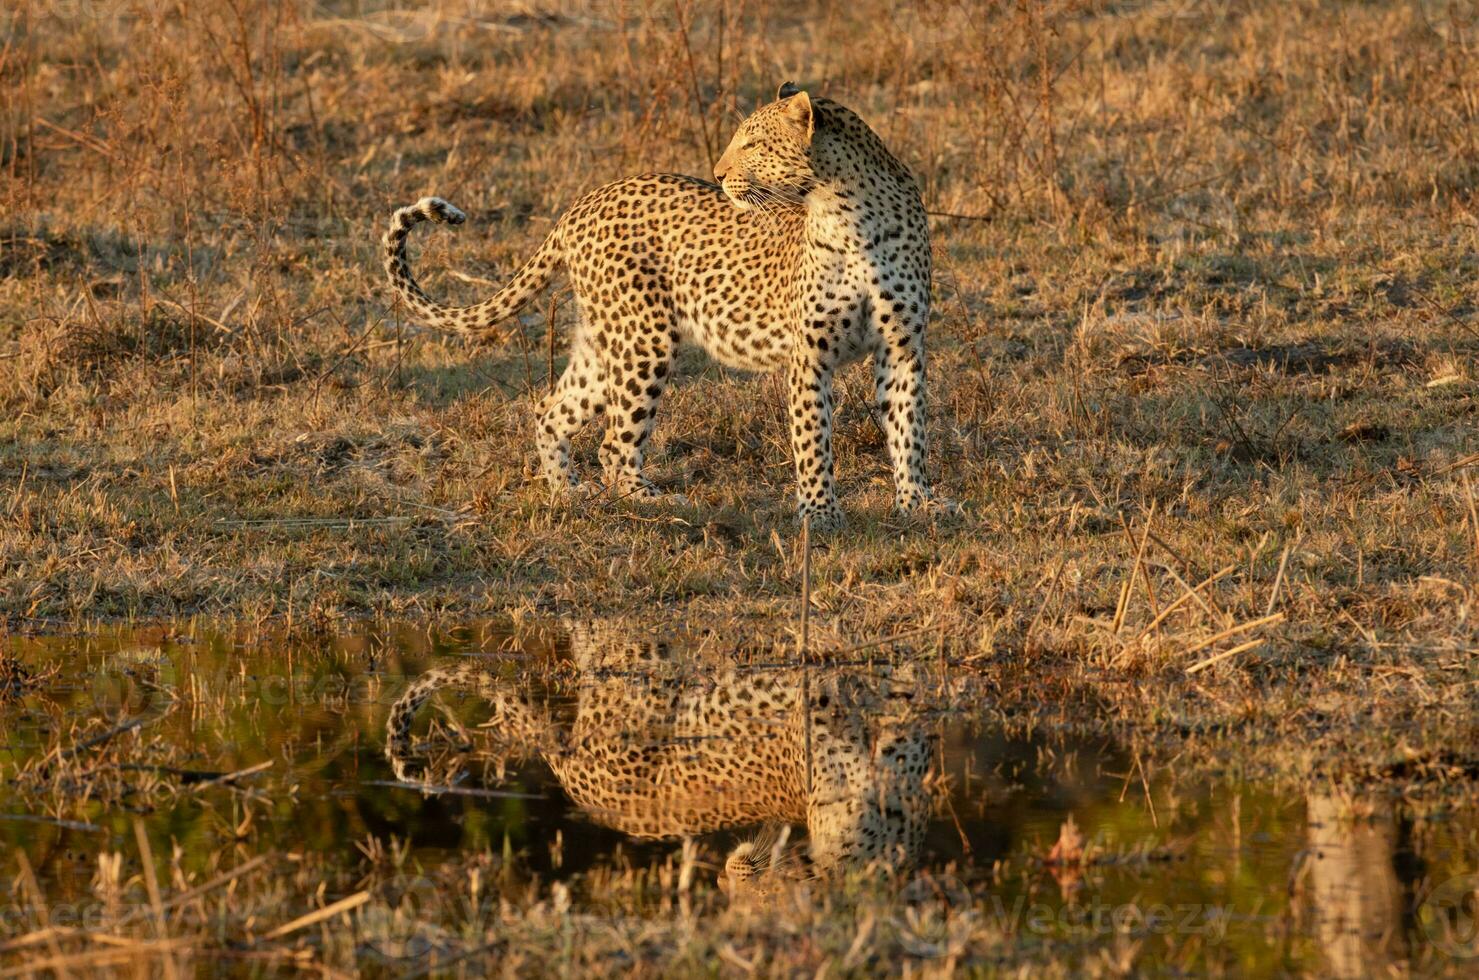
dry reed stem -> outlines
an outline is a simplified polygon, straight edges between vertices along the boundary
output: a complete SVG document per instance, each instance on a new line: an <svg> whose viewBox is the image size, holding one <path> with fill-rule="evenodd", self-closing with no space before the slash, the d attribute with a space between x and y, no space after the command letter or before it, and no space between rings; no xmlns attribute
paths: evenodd
<svg viewBox="0 0 1479 980"><path fill-rule="evenodd" d="M1281 612L1240 623L1228 628L1181 651L1183 657L1198 652L1203 649L1231 636L1236 635L1261 626L1270 625L1284 620L1285 614Z"/></svg>
<svg viewBox="0 0 1479 980"><path fill-rule="evenodd" d="M1266 642L1264 638L1256 638L1233 647L1198 662L1186 668L1186 674L1192 675L1245 651L1255 648Z"/></svg>

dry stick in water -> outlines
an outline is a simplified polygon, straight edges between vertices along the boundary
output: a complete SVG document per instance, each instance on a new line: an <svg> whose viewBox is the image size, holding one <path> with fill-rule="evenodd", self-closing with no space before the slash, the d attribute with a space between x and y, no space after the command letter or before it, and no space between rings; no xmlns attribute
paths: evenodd
<svg viewBox="0 0 1479 980"><path fill-rule="evenodd" d="M272 855L260 854L230 871L221 873L203 884L163 902L162 909L172 910L188 903L221 886L257 870L266 864ZM117 925L123 925L146 913L142 907L137 907L117 920Z"/></svg>
<svg viewBox="0 0 1479 980"><path fill-rule="evenodd" d="M164 710L154 715L142 715L133 717L105 731L82 742L65 749L58 749L56 754L59 759L69 759L83 752L106 743L120 735L157 723L170 715L178 705L178 700L173 698L165 704Z"/></svg>
<svg viewBox="0 0 1479 980"><path fill-rule="evenodd" d="M279 939L303 928L351 910L367 902L371 897L369 891L360 891L323 908L295 919L265 934L263 938L269 940Z"/></svg>
<svg viewBox="0 0 1479 980"><path fill-rule="evenodd" d="M685 905L685 918L689 910L687 905L692 884L697 855L697 846L692 836L685 836L682 842L680 872L677 887L678 892Z"/></svg>
<svg viewBox="0 0 1479 980"><path fill-rule="evenodd" d="M0 944L0 952L7 952L46 942L56 955L51 960L40 962L32 961L19 970L0 971L0 977L23 974L30 975L39 969L63 967L67 964L80 965L92 963L99 957L133 957L154 952L165 952L192 945L194 941L186 939L165 940L155 943L138 942L102 933L64 927L48 927ZM57 936L107 943L122 947L71 956L63 956L56 945ZM246 869L267 860L263 854L236 871L216 878L212 882L166 903L166 907L175 906L243 873ZM135 919L146 910L137 908L116 921L113 925L123 925ZM21 853L22 871L28 870L24 853Z"/></svg>
<svg viewBox="0 0 1479 980"><path fill-rule="evenodd" d="M262 772L273 767L275 760L270 759L263 762L200 782L193 787L197 791L204 788L213 787L224 783L233 782L244 777Z"/></svg>
<svg viewBox="0 0 1479 980"><path fill-rule="evenodd" d="M154 860L143 821L135 817L133 824L143 868L145 883L155 927L156 939L163 943L168 941L166 922ZM165 951L163 955L164 975L172 980L177 976L173 951Z"/></svg>
<svg viewBox="0 0 1479 980"><path fill-rule="evenodd" d="M42 927L41 932L54 959L61 958L62 954L55 929L51 925L46 903L25 849L17 849L16 854L19 865L19 877L23 892L28 892L33 908L37 914Z"/></svg>
<svg viewBox="0 0 1479 980"><path fill-rule="evenodd" d="M467 961L472 958L499 948L509 941L505 938L500 938L492 941L463 951L447 958L428 958L424 964L416 969L400 975L401 980L416 980L438 970L442 970L454 964Z"/></svg>
<svg viewBox="0 0 1479 980"><path fill-rule="evenodd" d="M1147 776L1140 756L1137 751L1135 759L1135 766L1138 770L1143 791L1152 819L1154 828L1159 829L1159 824Z"/></svg>
<svg viewBox="0 0 1479 980"><path fill-rule="evenodd" d="M123 940L113 937L111 941L120 945L25 962L19 966L0 970L0 978L24 976L28 978L51 972L60 977L70 977L69 968L89 969L134 964L133 974L139 974L138 966L140 957L171 954L177 951L188 951L195 943L189 939L175 939L150 942ZM88 938L96 936L73 929L73 934Z"/></svg>

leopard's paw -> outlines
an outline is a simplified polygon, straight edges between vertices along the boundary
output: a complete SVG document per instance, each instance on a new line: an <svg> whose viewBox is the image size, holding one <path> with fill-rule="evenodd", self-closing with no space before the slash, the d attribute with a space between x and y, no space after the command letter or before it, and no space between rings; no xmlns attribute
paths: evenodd
<svg viewBox="0 0 1479 980"><path fill-rule="evenodd" d="M895 510L902 515L910 517L921 516L925 517L954 516L961 515L964 511L961 504L949 498L936 496L930 491L916 488L898 493L895 500Z"/></svg>
<svg viewBox="0 0 1479 980"><path fill-rule="evenodd" d="M935 516L959 516L965 513L964 505L952 498L931 496L924 504L922 509L925 514Z"/></svg>
<svg viewBox="0 0 1479 980"><path fill-rule="evenodd" d="M799 508L797 520L799 526L803 526L809 522L810 533L818 535L832 534L842 529L846 523L845 515L840 507L833 501L820 504L806 503Z"/></svg>

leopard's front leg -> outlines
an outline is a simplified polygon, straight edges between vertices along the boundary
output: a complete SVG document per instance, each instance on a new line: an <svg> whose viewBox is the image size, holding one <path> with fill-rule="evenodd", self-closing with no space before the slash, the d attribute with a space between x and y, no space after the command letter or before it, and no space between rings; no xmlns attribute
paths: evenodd
<svg viewBox="0 0 1479 980"><path fill-rule="evenodd" d="M837 359L837 340L835 332L818 327L799 338L792 354L788 374L790 428L797 483L798 519L809 519L812 531L826 533L839 529L844 524L844 516L836 498L832 444L833 375Z"/></svg>
<svg viewBox="0 0 1479 980"><path fill-rule="evenodd" d="M924 423L925 409L925 372L922 345L913 343L906 336L895 339L886 337L874 351L874 368L877 409L882 416L895 487L895 508L906 514L931 497L925 472L926 436Z"/></svg>
<svg viewBox="0 0 1479 980"><path fill-rule="evenodd" d="M874 315L879 339L874 351L876 402L883 419L895 485L895 508L907 515L933 499L926 472L926 411L927 407L924 326L928 316L927 307L913 310L892 295L874 302Z"/></svg>

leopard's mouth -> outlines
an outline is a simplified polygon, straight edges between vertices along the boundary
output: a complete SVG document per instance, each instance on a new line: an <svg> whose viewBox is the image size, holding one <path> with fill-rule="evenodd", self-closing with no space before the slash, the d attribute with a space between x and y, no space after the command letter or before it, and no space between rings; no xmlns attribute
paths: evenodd
<svg viewBox="0 0 1479 980"><path fill-rule="evenodd" d="M726 175L719 186L737 210L773 213L803 211L806 207L805 197L808 187L780 187L760 184L743 175Z"/></svg>
<svg viewBox="0 0 1479 980"><path fill-rule="evenodd" d="M721 188L725 195L736 209L743 211L752 210L756 204L748 198L754 190L748 181L744 181L742 187L738 188L733 186L734 182L727 176L721 183Z"/></svg>

